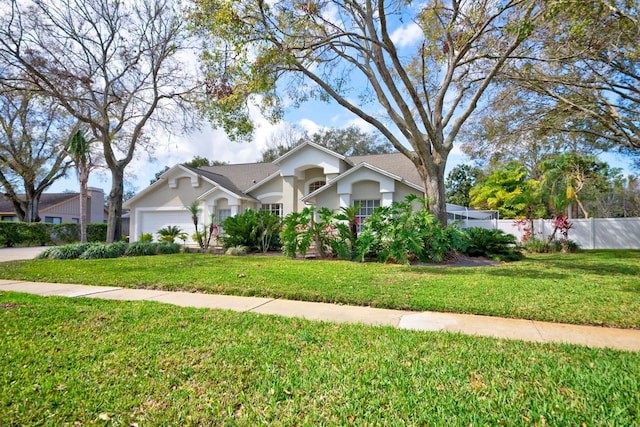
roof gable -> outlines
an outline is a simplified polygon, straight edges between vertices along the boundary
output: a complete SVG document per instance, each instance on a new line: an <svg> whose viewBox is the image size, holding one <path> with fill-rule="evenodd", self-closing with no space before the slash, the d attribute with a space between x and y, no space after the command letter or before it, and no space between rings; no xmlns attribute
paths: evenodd
<svg viewBox="0 0 640 427"><path fill-rule="evenodd" d="M345 161L345 157L317 144L311 142L307 142L296 147L274 161L275 164L280 165L281 176L290 176L299 175L303 171L310 168L322 168L325 175L336 175L345 171L350 164Z"/></svg>
<svg viewBox="0 0 640 427"><path fill-rule="evenodd" d="M401 153L390 153L388 154L384 154L357 156L348 157L345 159L355 165L362 163L366 163L397 176L401 177L406 181L422 187L422 180L417 169L413 163L408 157Z"/></svg>
<svg viewBox="0 0 640 427"><path fill-rule="evenodd" d="M358 174L360 171L365 170L371 171L381 176L397 182L400 182L411 187L420 192L424 191L422 187L409 181L408 181L401 176L393 174L385 170L369 164L365 162L361 162L329 182L324 186L309 194L302 198L302 201L307 201L312 198L315 197L328 189L334 185L338 185L340 181L342 181L353 175Z"/></svg>

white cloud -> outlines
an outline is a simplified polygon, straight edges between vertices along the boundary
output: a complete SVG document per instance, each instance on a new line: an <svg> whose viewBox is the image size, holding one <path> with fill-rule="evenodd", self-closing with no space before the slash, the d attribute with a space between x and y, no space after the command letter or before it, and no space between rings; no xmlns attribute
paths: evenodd
<svg viewBox="0 0 640 427"><path fill-rule="evenodd" d="M415 23L411 23L411 24L397 28L390 36L390 37L394 44L398 47L406 47L414 44L419 41L423 39L423 32L420 26Z"/></svg>

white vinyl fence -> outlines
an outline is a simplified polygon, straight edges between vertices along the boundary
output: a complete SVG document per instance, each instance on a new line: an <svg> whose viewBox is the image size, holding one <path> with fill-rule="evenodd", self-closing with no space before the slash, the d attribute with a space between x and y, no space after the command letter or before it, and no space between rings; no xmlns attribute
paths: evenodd
<svg viewBox="0 0 640 427"><path fill-rule="evenodd" d="M640 249L640 217L632 218L605 218L571 219L572 227L569 231L568 238L577 243L581 249ZM519 242L523 234L523 229L514 224L514 220L495 220L489 224L485 221L477 221L469 220L462 226L467 227L476 226L486 228L496 228L502 230L506 233L515 235ZM533 221L534 225L534 235L538 238L547 238L554 232L553 220L538 219Z"/></svg>

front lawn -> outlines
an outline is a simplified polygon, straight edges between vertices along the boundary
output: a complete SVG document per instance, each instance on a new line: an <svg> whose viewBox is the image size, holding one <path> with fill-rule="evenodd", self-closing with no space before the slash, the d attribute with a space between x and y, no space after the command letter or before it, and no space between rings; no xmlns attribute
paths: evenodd
<svg viewBox="0 0 640 427"><path fill-rule="evenodd" d="M469 313L528 319L632 328L640 328L640 251L588 251L572 254L530 255L522 261L495 267L458 268L435 266L408 266L338 261L304 261L275 256L236 257L189 254L96 260L39 260L2 263L0 270L0 278L94 285L101 285L257 296L363 305L388 308Z"/></svg>
<svg viewBox="0 0 640 427"><path fill-rule="evenodd" d="M182 308L159 303L60 298L1 292L0 297L0 425L82 426L227 425L476 425L630 426L640 424L640 354L567 345L539 344L463 336L455 334L418 332L344 324L335 324L217 310ZM268 260L197 257L176 257L182 263L215 262L248 267L254 263ZM392 273L433 275L392 268ZM305 265L321 266L325 263L298 263Z"/></svg>

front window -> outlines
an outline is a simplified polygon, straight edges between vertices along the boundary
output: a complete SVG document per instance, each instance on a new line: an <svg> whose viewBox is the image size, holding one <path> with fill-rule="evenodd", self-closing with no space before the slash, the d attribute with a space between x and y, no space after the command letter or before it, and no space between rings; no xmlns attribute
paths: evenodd
<svg viewBox="0 0 640 427"><path fill-rule="evenodd" d="M278 216L278 217L282 217L283 211L283 204L281 203L263 203L261 207L261 210L270 212Z"/></svg>
<svg viewBox="0 0 640 427"><path fill-rule="evenodd" d="M223 233L223 229L222 224L225 220L231 216L231 209L218 209L216 215L217 222L219 227L218 231L220 235L221 234Z"/></svg>
<svg viewBox="0 0 640 427"><path fill-rule="evenodd" d="M18 220L17 216L13 215L14 216L2 216L0 219L2 221L16 221Z"/></svg>
<svg viewBox="0 0 640 427"><path fill-rule="evenodd" d="M309 193L311 193L317 190L322 187L326 184L326 182L322 180L318 181L316 181L309 184Z"/></svg>
<svg viewBox="0 0 640 427"><path fill-rule="evenodd" d="M368 217L372 215L373 211L380 206L380 199L376 200L354 200L353 203L354 206L359 206L359 209L356 215L356 219L358 224L358 232L362 231L362 226L364 222Z"/></svg>
<svg viewBox="0 0 640 427"><path fill-rule="evenodd" d="M47 223L57 224L61 224L61 217L54 217L46 216L44 222Z"/></svg>

